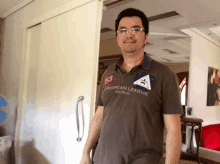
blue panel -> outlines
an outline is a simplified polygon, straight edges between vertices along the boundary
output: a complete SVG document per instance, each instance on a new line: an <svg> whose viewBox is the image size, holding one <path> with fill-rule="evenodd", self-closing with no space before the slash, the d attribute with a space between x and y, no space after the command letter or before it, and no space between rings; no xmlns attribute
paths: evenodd
<svg viewBox="0 0 220 164"><path fill-rule="evenodd" d="M0 96L0 107L5 106L7 105L6 101L2 98Z"/></svg>
<svg viewBox="0 0 220 164"><path fill-rule="evenodd" d="M6 113L4 111L0 110L0 122L2 122L6 117Z"/></svg>

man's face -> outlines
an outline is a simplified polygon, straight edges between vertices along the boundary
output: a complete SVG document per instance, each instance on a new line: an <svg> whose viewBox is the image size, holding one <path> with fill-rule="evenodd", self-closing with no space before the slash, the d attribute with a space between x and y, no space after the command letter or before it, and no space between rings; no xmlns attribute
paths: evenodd
<svg viewBox="0 0 220 164"><path fill-rule="evenodd" d="M128 29L128 33L122 34L118 33L117 36L117 40L118 46L121 48L122 54L123 52L128 53L133 53L137 52L138 53L144 51L144 46L147 42L148 35L147 34L146 36L144 31L140 31L134 34L133 35L130 31L131 28L141 28L145 30L143 26L142 22L140 18L135 16L136 17L126 17L122 18L119 24L118 30L123 29Z"/></svg>

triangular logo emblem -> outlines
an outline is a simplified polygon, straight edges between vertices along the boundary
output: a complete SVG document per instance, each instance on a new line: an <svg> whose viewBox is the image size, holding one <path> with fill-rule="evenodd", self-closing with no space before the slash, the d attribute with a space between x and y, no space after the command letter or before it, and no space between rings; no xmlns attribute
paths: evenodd
<svg viewBox="0 0 220 164"><path fill-rule="evenodd" d="M145 75L147 76L144 76L137 80L132 84L137 85L138 85L145 88L149 90L151 90L150 78L149 75Z"/></svg>

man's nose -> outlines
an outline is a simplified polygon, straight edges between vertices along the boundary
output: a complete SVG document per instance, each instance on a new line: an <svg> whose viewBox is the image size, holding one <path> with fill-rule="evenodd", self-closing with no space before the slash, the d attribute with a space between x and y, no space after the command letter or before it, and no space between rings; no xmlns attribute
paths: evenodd
<svg viewBox="0 0 220 164"><path fill-rule="evenodd" d="M134 34L130 31L132 30L128 30L127 35L126 33L127 37L130 37L128 38L133 37L134 37Z"/></svg>

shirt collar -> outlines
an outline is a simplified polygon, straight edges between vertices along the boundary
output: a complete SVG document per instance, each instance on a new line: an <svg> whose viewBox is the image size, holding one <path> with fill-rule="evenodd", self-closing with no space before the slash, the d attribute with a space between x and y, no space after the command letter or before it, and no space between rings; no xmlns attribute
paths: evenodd
<svg viewBox="0 0 220 164"><path fill-rule="evenodd" d="M143 68L147 70L149 70L149 69L152 59L153 58L149 57L150 56L146 54L148 53L144 52L144 58L142 62L142 63L139 64L142 65ZM124 58L123 60L123 55L117 62L115 65L115 69L116 69L122 65Z"/></svg>

